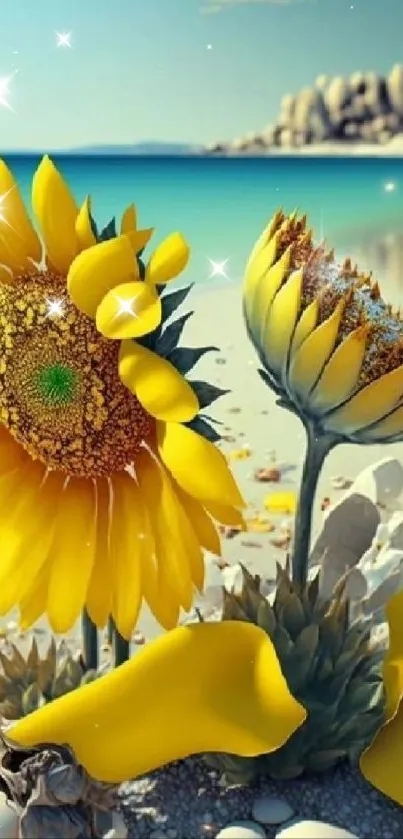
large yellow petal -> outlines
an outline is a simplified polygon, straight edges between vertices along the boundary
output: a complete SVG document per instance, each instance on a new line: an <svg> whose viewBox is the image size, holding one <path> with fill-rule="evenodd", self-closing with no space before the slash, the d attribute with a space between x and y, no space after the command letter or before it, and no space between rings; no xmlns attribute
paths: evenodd
<svg viewBox="0 0 403 839"><path fill-rule="evenodd" d="M305 711L290 694L272 644L265 632L251 624L227 621L222 623L194 625L173 630L147 645L130 661L99 679L50 703L19 721L8 730L7 736L21 746L30 747L43 743L68 744L88 773L101 781L119 783L149 772L167 763L196 753L221 752L250 756L272 752L279 748L304 721Z"/></svg>
<svg viewBox="0 0 403 839"><path fill-rule="evenodd" d="M195 498L203 502L204 506L211 502L229 507L237 507L241 508L246 506L224 456L216 446L188 427L174 423L157 423L158 450L164 463L182 489Z"/></svg>
<svg viewBox="0 0 403 839"><path fill-rule="evenodd" d="M310 405L316 410L327 410L347 399L350 394L356 387L365 353L367 340L369 332L369 327L364 325L351 332L336 349L332 355L310 397Z"/></svg>
<svg viewBox="0 0 403 839"><path fill-rule="evenodd" d="M30 584L19 603L19 624L20 630L24 632L30 629L46 611L51 566L51 562L48 558L43 564L37 576L31 580Z"/></svg>
<svg viewBox="0 0 403 839"><path fill-rule="evenodd" d="M367 780L384 794L403 806L403 789L401 780L403 769L403 609L403 591L399 591L389 602L386 610L388 619L390 636L388 653L384 663L384 682L387 699L387 705L386 724L380 729L373 742L360 758L360 768Z"/></svg>
<svg viewBox="0 0 403 839"><path fill-rule="evenodd" d="M91 201L89 196L87 196L78 213L75 224L75 228L79 251L83 250L96 244L96 240L91 223Z"/></svg>
<svg viewBox="0 0 403 839"><path fill-rule="evenodd" d="M4 529L0 531L2 543L2 552L0 564L0 613L6 613L18 603L25 599L30 588L38 577L47 557L53 540L55 515L64 480L61 473L53 472L48 475L40 488L39 482L46 472L35 462L36 475L30 474L30 470L25 470L23 491L4 524Z"/></svg>
<svg viewBox="0 0 403 839"><path fill-rule="evenodd" d="M15 441L7 429L0 427L0 481L2 476L2 475L14 469L17 469L24 466L30 459L23 447Z"/></svg>
<svg viewBox="0 0 403 839"><path fill-rule="evenodd" d="M78 251L78 245L76 231L76 221L78 213L78 208L72 195L64 179L50 158L45 154L35 173L32 182L32 205L41 229L49 262L53 268L63 275L67 275L68 270Z"/></svg>
<svg viewBox="0 0 403 839"><path fill-rule="evenodd" d="M188 564L192 582L201 593L204 585L205 570L203 553L194 524L188 515L182 499L190 499L172 480L172 478L165 471L166 477L169 482L172 494L172 502L175 509L175 520L173 516L170 522L175 523L177 552L178 556L182 555L182 564ZM204 526L203 533L205 534L208 526L205 520L202 521ZM197 521L200 527L202 520L202 515L199 515ZM202 514L208 518L201 507ZM211 529L208 535L212 536ZM192 503L197 505L197 501Z"/></svg>
<svg viewBox="0 0 403 839"><path fill-rule="evenodd" d="M12 269L19 268L26 268L28 258L39 263L41 259L42 246L32 224L26 209L16 182L12 174L4 161L0 159L0 261L8 265Z"/></svg>
<svg viewBox="0 0 403 839"><path fill-rule="evenodd" d="M403 407L399 407L390 413L388 416L377 423L373 427L366 429L362 432L362 435L358 434L358 442L362 436L366 441L381 442L397 435L402 435L403 431Z"/></svg>
<svg viewBox="0 0 403 839"><path fill-rule="evenodd" d="M156 249L151 256L147 264L146 271L146 281L155 285L164 284L176 277L184 270L188 262L190 254L190 250L188 245L183 237L180 233L173 233L164 240Z"/></svg>
<svg viewBox="0 0 403 839"><path fill-rule="evenodd" d="M287 361L291 342L300 307L303 277L303 269L293 272L275 296L263 326L260 345L268 367L274 372L280 373Z"/></svg>
<svg viewBox="0 0 403 839"><path fill-rule="evenodd" d="M67 289L74 303L79 310L90 317L95 318L97 308L107 293L114 288L120 285L138 280L138 265L129 238L125 236L120 236L88 248L78 255L70 267L67 278Z"/></svg>
<svg viewBox="0 0 403 839"><path fill-rule="evenodd" d="M137 216L135 207L132 203L125 211L122 216L120 233L129 235L134 252L137 254L145 248L154 231L153 228L141 230L137 230Z"/></svg>
<svg viewBox="0 0 403 839"><path fill-rule="evenodd" d="M197 537L201 546L211 553L220 556L222 552L220 538L214 523L201 504L177 486L175 490L179 498L181 504L189 520L193 530Z"/></svg>
<svg viewBox="0 0 403 839"><path fill-rule="evenodd" d="M47 612L50 624L55 633L65 633L74 625L85 603L95 555L95 515L96 507L95 486L93 482L87 479L70 477L63 491L56 516L55 525L55 538L51 550L52 566L48 593Z"/></svg>
<svg viewBox="0 0 403 839"><path fill-rule="evenodd" d="M316 327L319 315L319 303L318 299L315 299L303 310L297 324L296 325L291 345L291 355L294 355L299 348L315 328Z"/></svg>
<svg viewBox="0 0 403 839"><path fill-rule="evenodd" d="M144 527L138 487L133 478L127 472L121 472L114 475L112 483L113 496L110 538L110 559L113 571L112 615L120 633L126 640L130 639L139 615L142 599L141 577L142 563L141 556L143 548Z"/></svg>
<svg viewBox="0 0 403 839"><path fill-rule="evenodd" d="M380 420L394 408L403 393L403 364L401 366L390 372L363 388L344 405L330 414L326 419L324 426L327 430L348 433L352 433Z"/></svg>
<svg viewBox="0 0 403 839"><path fill-rule="evenodd" d="M143 583L144 597L151 611L160 625L166 630L173 629L178 623L181 601L189 599L188 581L182 592L183 580L181 580L176 558L169 549L159 511L158 501L160 488L159 477L155 481L155 471L157 464L146 449L142 449L136 456L136 473L141 492L141 498L145 508L144 530L146 535L146 544L142 557ZM179 574L179 590L176 589ZM182 598L180 592L185 595Z"/></svg>
<svg viewBox="0 0 403 839"><path fill-rule="evenodd" d="M99 332L107 338L112 339L121 339L138 338L150 333L160 325L162 314L162 308L160 299L154 288L140 281L120 285L108 292L99 305L96 314L96 325Z"/></svg>
<svg viewBox="0 0 403 839"><path fill-rule="evenodd" d="M191 607L193 598L193 589L189 562L186 550L186 545L182 533L183 518L180 517L180 509L170 479L163 467L150 454L148 464L139 470L139 481L141 489L145 496L152 529L155 541L156 554L159 563L164 564L169 573L170 586L177 595L178 601L187 612ZM153 499L151 505L148 501Z"/></svg>
<svg viewBox="0 0 403 839"><path fill-rule="evenodd" d="M248 319L251 317L253 310L257 311L256 302L256 292L261 283L262 279L272 267L276 260L280 235L277 229L277 220L276 216L270 222L268 227L263 233L256 243L249 258L246 268L245 276L243 286L243 297L245 312Z"/></svg>
<svg viewBox="0 0 403 839"><path fill-rule="evenodd" d="M197 397L190 385L169 361L162 358L152 351L134 342L129 340L122 341L119 358L119 375L122 382L136 397L149 414L159 420L174 422L187 422L193 419L199 411L199 405Z"/></svg>
<svg viewBox="0 0 403 839"><path fill-rule="evenodd" d="M110 514L111 499L109 479L96 478L96 540L94 561L86 599L86 607L91 620L100 628L104 627L111 612L112 598L112 584L113 576L109 546Z"/></svg>
<svg viewBox="0 0 403 839"><path fill-rule="evenodd" d="M207 511L212 517L214 519L220 523L229 527L233 527L238 528L243 531L246 531L247 527L246 523L242 514L239 510L233 507L215 503L213 502L204 502L204 506Z"/></svg>
<svg viewBox="0 0 403 839"><path fill-rule="evenodd" d="M290 387L300 396L307 397L316 382L335 347L345 305L345 301L341 299L331 315L311 332L296 352L291 359L288 378Z"/></svg>

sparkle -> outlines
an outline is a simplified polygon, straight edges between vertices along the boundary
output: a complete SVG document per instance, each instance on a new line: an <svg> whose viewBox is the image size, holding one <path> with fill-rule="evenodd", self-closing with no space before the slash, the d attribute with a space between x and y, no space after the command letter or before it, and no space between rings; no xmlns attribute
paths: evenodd
<svg viewBox="0 0 403 839"><path fill-rule="evenodd" d="M211 274L210 272L209 279L215 277L223 277L229 279L228 275L225 269L227 264L229 260L227 259L218 262L210 259L208 260L210 264L211 270Z"/></svg>
<svg viewBox="0 0 403 839"><path fill-rule="evenodd" d="M6 193L0 194L0 223L3 223L8 224L6 217L6 211L5 202L7 198L10 193L15 187L11 187Z"/></svg>
<svg viewBox="0 0 403 839"><path fill-rule="evenodd" d="M13 109L9 102L10 92L10 85L15 73L8 76L0 77L0 106L12 111Z"/></svg>
<svg viewBox="0 0 403 839"><path fill-rule="evenodd" d="M61 32L63 33L56 32L57 42L57 47L66 48L71 48L72 46L71 41L71 37L72 33L70 32Z"/></svg>
<svg viewBox="0 0 403 839"><path fill-rule="evenodd" d="M46 317L65 317L63 312L64 308L64 299L54 299L52 300L47 298L46 301L48 309Z"/></svg>
<svg viewBox="0 0 403 839"><path fill-rule="evenodd" d="M211 51L213 47L212 48L212 44L207 44L207 50L210 51Z"/></svg>
<svg viewBox="0 0 403 839"><path fill-rule="evenodd" d="M384 191L388 193L390 193L396 191L397 185L395 182L391 181L384 183Z"/></svg>
<svg viewBox="0 0 403 839"><path fill-rule="evenodd" d="M138 319L138 316L133 309L133 305L134 305L138 295L135 296L127 300L122 299L118 295L114 295L119 304L119 308L117 312L116 317L118 317L124 314L128 314Z"/></svg>

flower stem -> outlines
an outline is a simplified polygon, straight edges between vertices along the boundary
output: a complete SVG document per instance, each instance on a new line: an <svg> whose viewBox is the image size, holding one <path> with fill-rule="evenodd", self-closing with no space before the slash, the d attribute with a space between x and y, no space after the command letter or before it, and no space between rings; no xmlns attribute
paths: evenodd
<svg viewBox="0 0 403 839"><path fill-rule="evenodd" d="M292 580L297 586L302 588L307 580L314 500L318 481L322 466L327 455L336 444L337 440L332 437L318 434L312 426L307 425L307 445L296 513L291 567Z"/></svg>
<svg viewBox="0 0 403 839"><path fill-rule="evenodd" d="M114 622L111 617L110 624L113 629L112 634L112 656L113 666L116 668L130 659L130 641L125 640L120 634Z"/></svg>
<svg viewBox="0 0 403 839"><path fill-rule="evenodd" d="M82 627L83 649L83 656L84 664L87 670L98 670L98 633L97 628L90 618L86 610L84 610L82 614Z"/></svg>

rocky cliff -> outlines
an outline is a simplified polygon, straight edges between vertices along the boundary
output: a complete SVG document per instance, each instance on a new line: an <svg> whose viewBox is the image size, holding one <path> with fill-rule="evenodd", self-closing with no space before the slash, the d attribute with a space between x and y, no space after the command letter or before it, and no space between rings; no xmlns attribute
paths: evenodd
<svg viewBox="0 0 403 839"><path fill-rule="evenodd" d="M385 147L398 135L403 135L403 65L396 64L386 79L373 72L358 72L349 77L318 77L313 88L304 88L297 94L283 96L279 115L275 121L258 133L252 133L229 142L215 142L204 150L210 154L268 154L276 151L297 150L320 144L360 145L373 145Z"/></svg>

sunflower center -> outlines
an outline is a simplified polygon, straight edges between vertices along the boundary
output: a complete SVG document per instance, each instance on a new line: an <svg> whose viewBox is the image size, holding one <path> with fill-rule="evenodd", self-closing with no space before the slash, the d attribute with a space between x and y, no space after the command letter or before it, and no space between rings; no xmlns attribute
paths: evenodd
<svg viewBox="0 0 403 839"><path fill-rule="evenodd" d="M144 410L138 401L124 386L118 377L118 361L119 343L101 337L91 319L80 313L65 295L65 279L47 272L16 278L12 285L0 285L0 421L35 460L39 459L51 469L58 469L69 475L92 477L111 474L135 463L136 455L143 443L150 441L154 433L154 421Z"/></svg>
<svg viewBox="0 0 403 839"><path fill-rule="evenodd" d="M37 371L34 377L35 385L39 394L45 403L55 406L59 406L67 404L74 399L77 383L78 376L76 371L70 367L63 365L59 363L43 367Z"/></svg>

